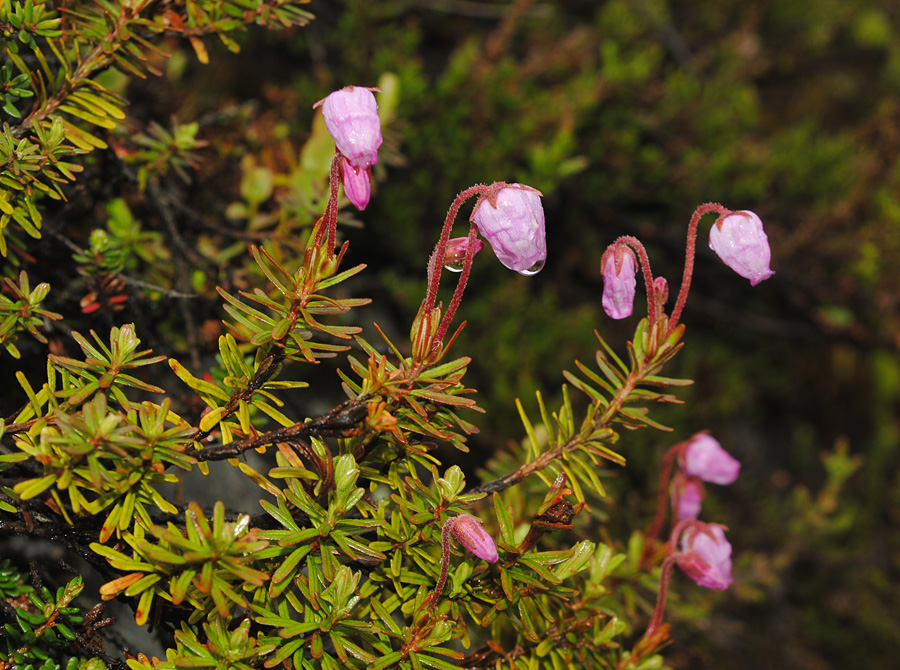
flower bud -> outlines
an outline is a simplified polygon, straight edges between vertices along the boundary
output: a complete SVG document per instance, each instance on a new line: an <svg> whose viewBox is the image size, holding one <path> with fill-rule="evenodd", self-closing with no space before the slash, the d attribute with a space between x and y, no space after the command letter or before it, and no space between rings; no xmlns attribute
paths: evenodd
<svg viewBox="0 0 900 670"><path fill-rule="evenodd" d="M477 557L489 562L496 562L499 558L495 543L491 537L482 527L480 520L468 514L461 514L447 521L452 524L450 531L452 535L460 544Z"/></svg>
<svg viewBox="0 0 900 670"><path fill-rule="evenodd" d="M463 268L467 251L469 246L468 237L449 238L444 256L443 265L446 269L455 272L461 272ZM474 249L473 256L483 249L484 244L481 240L476 238L473 245Z"/></svg>
<svg viewBox="0 0 900 670"><path fill-rule="evenodd" d="M636 288L636 266L634 253L625 244L614 244L609 246L601 259L603 271L604 287L602 297L602 305L607 315L614 319L621 319L626 318L632 314Z"/></svg>
<svg viewBox="0 0 900 670"><path fill-rule="evenodd" d="M498 259L508 268L524 275L532 275L541 270L546 259L545 219L539 191L520 184L512 184L497 191L492 204L492 196L482 196L476 204L471 218L492 248Z"/></svg>
<svg viewBox="0 0 900 670"><path fill-rule="evenodd" d="M770 270L771 253L767 237L760 219L755 213L748 211L739 211L719 219L713 226L710 232L709 244L723 262L740 275L750 280L751 284L755 285L773 275L774 271Z"/></svg>
<svg viewBox="0 0 900 670"><path fill-rule="evenodd" d="M356 208L361 211L365 209L370 199L371 193L370 170L367 168L358 168L353 166L346 158L342 158L343 182L344 193L347 197Z"/></svg>
<svg viewBox="0 0 900 670"><path fill-rule="evenodd" d="M668 286L667 281L663 276L654 277L653 288L654 294L659 305L664 305L668 299Z"/></svg>
<svg viewBox="0 0 900 670"><path fill-rule="evenodd" d="M695 477L689 476L679 469L673 477L670 492L671 503L676 523L688 519L697 519L701 509L702 502L705 496L705 491L702 481Z"/></svg>
<svg viewBox="0 0 900 670"><path fill-rule="evenodd" d="M699 433L691 439L679 458L679 465L685 474L707 482L722 485L729 485L737 479L741 467L739 462L721 447L720 443L707 433Z"/></svg>
<svg viewBox="0 0 900 670"><path fill-rule="evenodd" d="M338 150L354 168L367 169L378 162L377 151L383 141L377 103L371 90L365 87L349 86L332 93L322 101L324 119L329 132L334 139Z"/></svg>
<svg viewBox="0 0 900 670"><path fill-rule="evenodd" d="M723 528L716 524L706 524L698 522L687 527L681 535L681 552L675 555L676 562L687 575L700 585L715 590L725 590L732 582L731 570L732 566L731 556L732 547L725 537Z"/></svg>

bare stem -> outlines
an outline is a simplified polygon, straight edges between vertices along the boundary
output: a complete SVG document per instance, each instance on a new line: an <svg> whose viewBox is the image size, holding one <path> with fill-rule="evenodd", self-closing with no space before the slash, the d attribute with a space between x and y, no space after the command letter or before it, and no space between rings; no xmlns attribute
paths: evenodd
<svg viewBox="0 0 900 670"><path fill-rule="evenodd" d="M678 296L670 318L667 334L671 334L677 326L690 288L696 252L696 238L699 221L704 214L711 212L717 212L721 217L728 214L732 211L717 203L706 203L699 206L694 212L690 221L687 236L686 252L683 276Z"/></svg>

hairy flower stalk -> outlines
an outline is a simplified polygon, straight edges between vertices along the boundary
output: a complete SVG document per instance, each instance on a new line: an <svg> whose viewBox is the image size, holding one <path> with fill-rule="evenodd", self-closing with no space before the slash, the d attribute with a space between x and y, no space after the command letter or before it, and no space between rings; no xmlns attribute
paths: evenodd
<svg viewBox="0 0 900 670"><path fill-rule="evenodd" d="M715 234L711 232L710 245L727 265L743 276L750 279L753 285L771 276L774 272L769 269L770 252L766 235L762 229L762 224L758 217L751 212L734 212L717 203L705 203L695 210L688 226L686 255L682 281L677 299L669 320L668 333L671 334L677 326L689 292L696 254L696 236L699 222L703 215L713 212L717 213L719 217L713 227L720 230ZM730 219L727 229L724 223ZM740 217L737 221L734 216Z"/></svg>
<svg viewBox="0 0 900 670"><path fill-rule="evenodd" d="M442 543L441 572L433 592L427 602L427 607L434 609L446 583L449 568L451 536L474 555L488 562L496 562L499 558L495 544L492 538L482 527L480 520L466 513L447 519L442 529Z"/></svg>
<svg viewBox="0 0 900 670"><path fill-rule="evenodd" d="M467 283L474 255L481 248L477 243L477 235L480 230L503 263L522 274L533 274L539 270L546 255L543 211L540 202L540 193L528 186L498 182L489 185L477 184L459 193L448 210L439 239L429 259L427 273L427 294L419 313L431 312L435 309L442 270L446 264L450 234L460 207L473 196L481 196L473 209L471 226L464 245L465 251L461 264L458 257L454 259L452 271L460 273L454 293L432 341L433 349L439 348L459 305ZM488 232L481 231L478 220L486 224ZM490 212L491 207L499 211Z"/></svg>

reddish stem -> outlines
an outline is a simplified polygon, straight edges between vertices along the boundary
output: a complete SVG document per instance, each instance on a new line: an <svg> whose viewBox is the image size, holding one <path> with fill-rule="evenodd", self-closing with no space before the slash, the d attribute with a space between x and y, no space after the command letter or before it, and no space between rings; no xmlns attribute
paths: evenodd
<svg viewBox="0 0 900 670"><path fill-rule="evenodd" d="M626 244L632 248L637 254L639 258L645 283L645 289L647 294L648 304L648 319L652 327L658 316L658 312L656 302L656 295L653 289L653 278L648 255L644 246L638 239L629 235L618 237L614 244Z"/></svg>
<svg viewBox="0 0 900 670"><path fill-rule="evenodd" d="M697 524L696 520L689 519L681 522L674 527L670 536L668 555L662 565L657 603L653 615L643 638L648 638L658 631L662 623L667 593L670 583L672 570L676 560L677 539L687 526Z"/></svg>
<svg viewBox="0 0 900 670"><path fill-rule="evenodd" d="M459 518L458 516L449 519L445 522L441 532L442 543L441 572L437 583L433 592L426 602L426 606L430 609L434 609L443 590L447 580L449 567L451 534L452 529Z"/></svg>
<svg viewBox="0 0 900 670"><path fill-rule="evenodd" d="M339 188L343 179L341 162L344 157L337 149L331 163L329 180L330 190L330 196L323 219L325 225L319 228L315 240L315 245L318 246L322 244L324 234L327 228L328 234L328 249L331 255L334 254L336 234L338 207L338 198Z"/></svg>
<svg viewBox="0 0 900 670"><path fill-rule="evenodd" d="M428 272L427 276L428 288L425 306L426 310L432 309L436 302L439 284L448 242L452 228L459 210L463 203L474 195L478 195L499 190L507 185L503 183L496 183L490 185L478 184L471 186L458 194L448 210L442 230L441 236L428 262Z"/></svg>
<svg viewBox="0 0 900 670"><path fill-rule="evenodd" d="M695 259L697 230L700 219L705 213L716 212L720 217L731 213L732 211L717 203L706 203L699 206L694 212L690 221L687 236L687 244L683 276L678 296L670 318L667 334L671 334L677 326L689 291Z"/></svg>
<svg viewBox="0 0 900 670"><path fill-rule="evenodd" d="M672 446L666 453L662 463L662 470L660 475L658 496L656 513L653 521L650 527L645 532L645 543L651 543L656 541L664 521L666 511L669 507L668 500L668 487L671 476L672 468L675 459L684 449L684 442Z"/></svg>
<svg viewBox="0 0 900 670"><path fill-rule="evenodd" d="M468 236L468 244L464 260L464 264L455 290L448 308L435 335L435 343L441 343L449 327L455 313L461 301L467 282L476 251L476 246L475 244L478 232L477 226L472 222Z"/></svg>
<svg viewBox="0 0 900 670"><path fill-rule="evenodd" d="M649 638L661 627L663 618L667 593L675 560L675 556L671 554L663 561L658 596L656 606L653 615L646 631L642 637Z"/></svg>

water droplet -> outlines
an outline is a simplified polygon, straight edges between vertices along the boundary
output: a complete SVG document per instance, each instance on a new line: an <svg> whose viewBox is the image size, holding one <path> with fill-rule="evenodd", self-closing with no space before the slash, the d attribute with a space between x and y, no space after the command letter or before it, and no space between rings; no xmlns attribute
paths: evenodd
<svg viewBox="0 0 900 670"><path fill-rule="evenodd" d="M465 264L465 256L463 253L462 258L454 259L450 262L445 263L444 266L445 269L456 273L462 272Z"/></svg>
<svg viewBox="0 0 900 670"><path fill-rule="evenodd" d="M539 260L530 267L528 269L520 271L520 274L524 275L529 276L533 275L541 271L545 264L545 260Z"/></svg>

